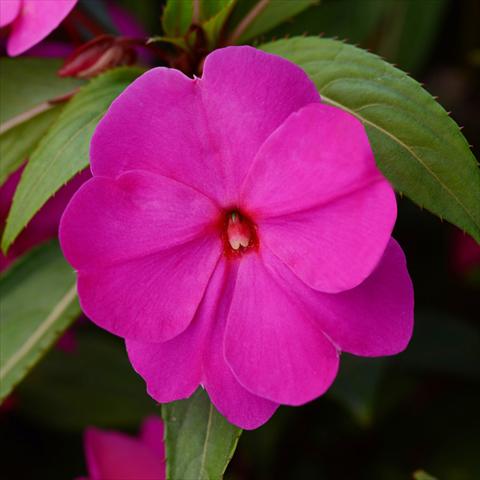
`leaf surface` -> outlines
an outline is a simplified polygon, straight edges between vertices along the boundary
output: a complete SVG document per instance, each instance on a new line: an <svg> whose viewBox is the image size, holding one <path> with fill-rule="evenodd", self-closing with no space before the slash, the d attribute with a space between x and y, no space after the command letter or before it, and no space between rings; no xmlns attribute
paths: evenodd
<svg viewBox="0 0 480 480"><path fill-rule="evenodd" d="M83 80L68 78L61 78L56 74L62 64L62 60L45 58L0 58L0 98L1 102L0 117L0 130L4 130L6 121L13 122L15 118L28 112L32 112L51 100L69 94L85 82Z"/></svg>
<svg viewBox="0 0 480 480"><path fill-rule="evenodd" d="M88 166L90 141L96 126L112 102L144 70L134 67L121 67L107 72L86 84L65 107L33 153L23 173L15 194L2 240L2 248L5 252L27 224L44 204L53 195L76 174Z"/></svg>
<svg viewBox="0 0 480 480"><path fill-rule="evenodd" d="M29 155L34 151L40 140L46 133L55 120L59 115L62 109L61 105L57 105L16 126L0 134L0 157L1 161L0 178L0 186L6 181L10 174L17 170L26 160Z"/></svg>
<svg viewBox="0 0 480 480"><path fill-rule="evenodd" d="M230 424L222 417L211 403L203 389L199 388L196 393L186 400L182 400L168 404L162 405L162 416L165 424L166 435L167 477L170 480L196 479L201 480L217 480L222 478L226 468L234 453L241 431L236 427Z"/></svg>
<svg viewBox="0 0 480 480"><path fill-rule="evenodd" d="M21 259L0 277L0 289L2 296L0 322L0 400L3 400L22 379L58 337L80 313L76 295L76 280L74 272L64 259L57 242L51 242L31 252Z"/></svg>
<svg viewBox="0 0 480 480"><path fill-rule="evenodd" d="M234 44L243 44L289 20L309 7L318 3L318 0L297 0L293 1L277 0L243 0L238 2L232 13L231 19L228 23Z"/></svg>
<svg viewBox="0 0 480 480"><path fill-rule="evenodd" d="M458 126L434 98L413 79L375 55L339 41L312 37L297 37L266 44L261 47L266 51L285 57L303 68L316 85L324 102L346 110L363 122L370 140L378 166L396 189L422 207L460 227L480 242L480 171L476 160Z"/></svg>
<svg viewBox="0 0 480 480"><path fill-rule="evenodd" d="M60 343L46 355L16 391L20 400L18 406L21 413L48 427L69 431L82 431L86 425L94 425L100 428L137 428L146 416L158 412L158 407L145 391L144 383L132 368L127 356L124 343L121 339L92 326L78 323L70 332L71 351L60 347Z"/></svg>

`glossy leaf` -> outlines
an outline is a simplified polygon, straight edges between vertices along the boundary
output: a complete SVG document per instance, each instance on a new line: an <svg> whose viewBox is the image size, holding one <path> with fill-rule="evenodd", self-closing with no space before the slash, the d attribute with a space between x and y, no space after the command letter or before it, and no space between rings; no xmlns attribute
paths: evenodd
<svg viewBox="0 0 480 480"><path fill-rule="evenodd" d="M169 0L165 7L162 18L162 24L164 33L170 37L179 37L186 34L192 22L193 10L193 0Z"/></svg>
<svg viewBox="0 0 480 480"><path fill-rule="evenodd" d="M243 44L289 20L311 6L318 3L318 0L297 0L293 1L277 0L241 0L233 10L231 18L228 23L231 34L229 44Z"/></svg>
<svg viewBox="0 0 480 480"><path fill-rule="evenodd" d="M78 87L85 82L81 80L70 78L61 78L56 74L62 64L62 60L43 58L0 58L0 96L1 100L0 119L0 131L8 130L8 123L21 123L23 117L26 120L52 106L48 104L50 100L62 97L73 92Z"/></svg>
<svg viewBox="0 0 480 480"><path fill-rule="evenodd" d="M0 400L3 400L41 357L57 338L81 312L76 297L76 281L74 272L64 259L57 242L52 242L35 250L13 265L0 279L0 289L2 293L0 324L1 328L0 343Z"/></svg>
<svg viewBox="0 0 480 480"><path fill-rule="evenodd" d="M195 26L201 26L204 36L202 36L202 49L212 50L219 45L221 36L226 22L237 0L198 0L180 1L172 0L167 3L162 20L164 27L165 35L152 37L149 42L161 42L168 43L186 51L196 54L195 49L198 49L197 43L199 39L198 34L198 30L190 27Z"/></svg>
<svg viewBox="0 0 480 480"><path fill-rule="evenodd" d="M274 39L298 35L319 35L344 39L348 39L349 43L356 43L364 41L378 29L383 15L393 1L389 0L371 0L367 1L349 0L322 0L318 5L314 5L299 14L290 22L286 22L268 33L268 37Z"/></svg>
<svg viewBox="0 0 480 480"><path fill-rule="evenodd" d="M93 80L82 88L78 94L69 102L31 156L15 194L2 240L2 247L5 252L14 240L35 214L52 195L77 173L89 165L89 146L91 137L97 124L113 100L137 77L142 73L141 69L133 67L124 67L109 71Z"/></svg>
<svg viewBox="0 0 480 480"><path fill-rule="evenodd" d="M458 226L480 241L480 170L467 142L461 133L458 126L441 106L413 79L375 55L338 41L313 37L297 38L262 45L264 50L285 57L302 67L316 84L324 102L341 108L354 115L364 123L379 167L397 190L410 198L419 205Z"/></svg>
<svg viewBox="0 0 480 480"><path fill-rule="evenodd" d="M132 368L128 359L123 341L88 324L76 325L67 333L72 336L72 351L66 351L57 345L42 361L16 391L20 400L18 407L21 413L49 427L65 430L82 431L87 424L103 428L136 428L146 416L158 411L158 406L146 393L144 383Z"/></svg>
<svg viewBox="0 0 480 480"><path fill-rule="evenodd" d="M203 25L203 27L207 40L209 49L213 50L219 44L220 38L227 20L238 0L229 0L224 2L223 3L223 7L206 21Z"/></svg>
<svg viewBox="0 0 480 480"><path fill-rule="evenodd" d="M231 3L231 0L168 0L162 18L162 24L164 32L167 37L181 37L187 33L192 24L196 24L200 25L214 17L227 6Z"/></svg>
<svg viewBox="0 0 480 480"><path fill-rule="evenodd" d="M58 105L45 111L25 122L21 123L14 127L0 134L0 157L1 161L0 180L0 185L4 183L11 173L17 170L20 166L34 150L38 144L40 140L46 133L52 124L59 115L62 109L61 105Z"/></svg>
<svg viewBox="0 0 480 480"><path fill-rule="evenodd" d="M221 479L237 445L241 430L230 424L221 416L210 402L206 393L200 387L195 394L188 399L162 405L162 415L166 430L167 477L170 480L181 480L193 478L200 480L214 480Z"/></svg>

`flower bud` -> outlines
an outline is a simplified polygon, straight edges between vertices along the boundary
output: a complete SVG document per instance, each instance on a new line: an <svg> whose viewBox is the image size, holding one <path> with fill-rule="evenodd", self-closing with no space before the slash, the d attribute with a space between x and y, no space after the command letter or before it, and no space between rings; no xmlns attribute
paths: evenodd
<svg viewBox="0 0 480 480"><path fill-rule="evenodd" d="M117 37L110 35L101 35L81 46L71 53L66 59L58 74L63 77L90 78L94 77L111 68L122 65L130 65L134 63L136 59L136 53L131 40L124 37Z"/></svg>

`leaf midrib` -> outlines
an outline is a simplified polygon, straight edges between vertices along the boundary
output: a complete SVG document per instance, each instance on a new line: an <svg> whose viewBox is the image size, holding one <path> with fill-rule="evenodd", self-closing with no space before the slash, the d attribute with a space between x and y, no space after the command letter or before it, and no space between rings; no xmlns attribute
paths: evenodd
<svg viewBox="0 0 480 480"><path fill-rule="evenodd" d="M322 100L349 112L365 124L367 124L376 129L381 133L387 136L408 152L438 183L461 207L479 231L480 231L480 225L472 215L469 210L457 196L454 192L449 189L448 187L435 173L412 149L412 148L403 142L398 138L377 124L367 119L354 110L350 109L341 103L335 101L324 94L320 88Z"/></svg>
<svg viewBox="0 0 480 480"><path fill-rule="evenodd" d="M18 349L2 367L0 371L0 380L4 380L6 377L15 366L24 359L31 349L67 309L70 306L76 295L76 284L74 284L53 307L45 318L33 333L23 344L20 349Z"/></svg>
<svg viewBox="0 0 480 480"><path fill-rule="evenodd" d="M204 445L202 452L202 454L199 472L200 478L204 478L203 474L205 467L206 457L208 449L209 438L210 436L211 426L213 414L213 407L211 403L210 402L209 409L209 414L205 436Z"/></svg>

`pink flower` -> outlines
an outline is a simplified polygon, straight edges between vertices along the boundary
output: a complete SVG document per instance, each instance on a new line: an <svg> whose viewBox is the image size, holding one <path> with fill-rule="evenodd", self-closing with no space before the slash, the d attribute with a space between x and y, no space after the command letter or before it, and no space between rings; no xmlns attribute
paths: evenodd
<svg viewBox="0 0 480 480"><path fill-rule="evenodd" d="M321 103L314 85L300 68L285 60L245 46L216 50L205 59L203 78L190 79L174 69L154 68L139 78L114 102L95 132L91 147L92 178L73 197L61 221L60 236L64 254L78 272L78 291L84 313L100 326L125 339L132 366L146 380L149 393L160 403L188 397L202 384L219 411L235 424L250 430L267 421L279 404L301 405L325 393L336 375L340 350L363 356L391 355L404 350L411 336L413 319L413 293L403 253L391 235L396 216L395 193L378 170L362 124L351 115Z"/></svg>
<svg viewBox="0 0 480 480"><path fill-rule="evenodd" d="M88 473L89 477L81 480L165 480L165 454L163 438L163 422L156 417L150 417L144 421L139 438L135 438L115 431L104 431L92 427L87 429L84 436L84 444L86 455Z"/></svg>
<svg viewBox="0 0 480 480"><path fill-rule="evenodd" d="M91 176L89 172L85 170L73 179L51 198L34 217L25 229L19 236L10 248L7 255L0 252L0 272L9 266L11 262L22 255L35 246L57 236L60 219L65 208L70 199L79 186ZM21 177L24 166L22 166L10 176L7 180L0 188L0 238L3 233L6 221L12 202L15 191Z"/></svg>
<svg viewBox="0 0 480 480"><path fill-rule="evenodd" d="M74 7L78 0L0 0L0 27L4 27L10 25L11 28L7 44L7 53L11 56L15 56L24 52L38 43L51 33L70 12Z"/></svg>

